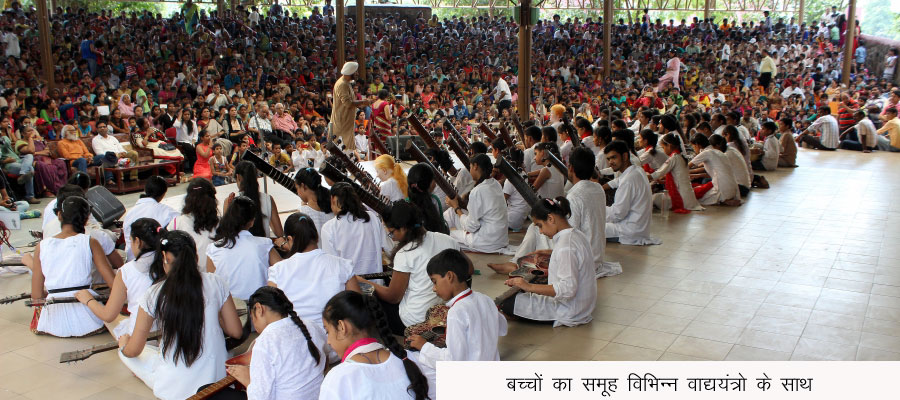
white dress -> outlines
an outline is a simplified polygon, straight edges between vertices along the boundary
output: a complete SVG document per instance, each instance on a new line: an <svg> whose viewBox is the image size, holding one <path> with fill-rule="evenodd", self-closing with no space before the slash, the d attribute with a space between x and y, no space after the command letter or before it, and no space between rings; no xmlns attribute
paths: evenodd
<svg viewBox="0 0 900 400"><path fill-rule="evenodd" d="M675 153L666 160L666 162L650 176L655 180L660 179L671 173L675 185L677 189L677 195L680 196L684 209L695 211L703 211L704 209L697 200L691 183L686 161L680 154ZM671 210L672 204L671 197L671 193L657 193L653 195L653 204L660 208L665 207ZM739 164L743 166L743 160L739 153L735 153L739 159Z"/></svg>
<svg viewBox="0 0 900 400"><path fill-rule="evenodd" d="M379 184L381 194L391 202L402 200L406 197L403 194L399 186L397 181L392 176Z"/></svg>
<svg viewBox="0 0 900 400"><path fill-rule="evenodd" d="M265 236L268 237L271 235L271 231L270 220L272 212L272 200L271 196L263 192L259 192L259 200L262 216L262 223L264 231ZM239 195L244 195L243 192L239 192Z"/></svg>
<svg viewBox="0 0 900 400"><path fill-rule="evenodd" d="M391 354L387 360L379 364L373 364L357 363L349 359L331 369L324 379L320 391L319 400L392 400L411 399L415 397L407 389L410 383L402 360Z"/></svg>
<svg viewBox="0 0 900 400"><path fill-rule="evenodd" d="M149 274L149 269L155 258L155 252L148 252L137 259L126 263L118 270L126 289L127 309L130 314L127 318L121 321L114 329L112 333L117 339L124 334L131 334L133 330L137 317L138 309L147 289L153 284ZM153 327L151 331L155 329L155 323Z"/></svg>
<svg viewBox="0 0 900 400"><path fill-rule="evenodd" d="M133 260L134 256L131 250L131 226L137 219L144 218L152 218L158 222L163 227L167 226L179 213L167 205L161 204L152 198L146 197L139 199L131 209L124 215L123 222L123 234L125 238L126 246L125 252L127 262Z"/></svg>
<svg viewBox="0 0 900 400"><path fill-rule="evenodd" d="M367 210L369 222L359 219L349 214L329 220L323 226L321 234L323 252L347 259L354 265L354 274L358 275L381 272L383 271L381 254L383 249L388 250L392 248L392 244L388 238L387 234L377 213Z"/></svg>
<svg viewBox="0 0 900 400"><path fill-rule="evenodd" d="M215 230L211 231L204 230L197 234L194 228L194 219L192 215L183 214L174 218L171 223L167 226L167 230L180 230L192 237L196 245L198 266L201 272L206 272L206 260L207 248L212 242L212 238L215 234Z"/></svg>
<svg viewBox="0 0 900 400"><path fill-rule="evenodd" d="M182 400L195 394L200 386L215 382L225 377L225 366L228 356L225 346L225 336L219 322L219 313L228 296L228 286L224 279L209 273L201 273L204 304L203 309L202 352L190 367L181 358L176 365L173 359L174 346L170 347L168 354L163 355L159 346L145 345L141 354L133 358L129 358L118 352L120 359L134 374L153 390L154 396L166 400ZM139 307L154 318L160 289L164 281L150 287Z"/></svg>
<svg viewBox="0 0 900 400"><path fill-rule="evenodd" d="M659 169L662 165L667 159L667 157L661 149L657 148L655 155L650 153L649 147L638 151L638 156L641 162L641 165L647 164L654 170Z"/></svg>
<svg viewBox="0 0 900 400"><path fill-rule="evenodd" d="M605 232L606 210L604 206L606 199L605 191L600 184L587 180L582 180L572 186L566 197L570 204L571 214L568 221L571 226L582 233L588 238L593 254L593 261L596 268L596 277L614 276L622 272L620 263L604 261L606 239Z"/></svg>
<svg viewBox="0 0 900 400"><path fill-rule="evenodd" d="M566 180L564 174L555 167L549 166L544 167L550 171L550 177L544 181L540 188L537 189L537 193L541 198L553 199L564 195L564 191Z"/></svg>
<svg viewBox="0 0 900 400"><path fill-rule="evenodd" d="M748 168L744 158L738 150L734 147L729 145L725 154L728 160L729 166L730 164L732 174L737 184L749 188L751 187L751 182L750 171Z"/></svg>
<svg viewBox="0 0 900 400"><path fill-rule="evenodd" d="M708 147L695 156L691 162L694 165L702 164L704 168L711 178L714 187L708 191L699 199L700 205L714 205L732 199L740 199L740 192L727 156L719 150Z"/></svg>
<svg viewBox="0 0 900 400"><path fill-rule="evenodd" d="M407 288L399 304L399 315L404 325L408 326L425 321L426 311L432 306L441 303L441 299L433 292L433 285L427 272L426 267L430 259L441 251L448 249L459 249L458 242L448 235L437 232L426 232L421 244L412 249L413 244L409 243L399 250L394 258L394 271L399 272L405 272L410 274Z"/></svg>
<svg viewBox="0 0 900 400"><path fill-rule="evenodd" d="M238 235L232 247L212 245L207 248L207 256L215 265L215 274L224 278L229 285L231 295L235 298L246 300L259 288L266 285L269 265L269 254L274 245L271 239L253 236L248 230L242 230Z"/></svg>
<svg viewBox="0 0 900 400"><path fill-rule="evenodd" d="M530 293L523 293L515 296L514 315L540 321L554 321L553 326L574 326L590 322L596 304L597 290L592 250L588 241L584 234L572 228L558 232L553 238L554 248L550 258L548 284L553 286L556 296L552 297Z"/></svg>
<svg viewBox="0 0 900 400"><path fill-rule="evenodd" d="M320 354L319 363L316 362L309 350L306 339L301 330L291 318L287 317L269 324L258 336L253 347L250 365L250 384L247 388L247 398L255 400L300 399L318 399L321 384L324 379L325 357L324 348L326 340L322 332L313 328L310 321L304 320L312 341Z"/></svg>
<svg viewBox="0 0 900 400"><path fill-rule="evenodd" d="M618 182L613 205L606 207L606 238L618 238L621 244L636 245L659 244L660 240L650 237L650 227L652 208L651 189L644 171L633 163L612 182Z"/></svg>
<svg viewBox="0 0 900 400"><path fill-rule="evenodd" d="M348 260L326 253L319 248L305 253L297 253L288 258L277 263L270 268L268 280L281 289L293 304L294 310L300 318L322 329L322 314L325 305L331 297L345 289L346 282L353 277L353 266Z"/></svg>
<svg viewBox="0 0 900 400"><path fill-rule="evenodd" d="M470 192L468 207L468 213L458 216L453 208L446 210L444 214L445 219L451 229L451 236L458 241L467 249L478 252L494 253L508 246L508 214L506 200L500 185L494 178L487 178Z"/></svg>
<svg viewBox="0 0 900 400"><path fill-rule="evenodd" d="M86 286L92 284L92 254L90 244L90 236L86 234L80 234L63 239L49 237L42 240L40 244L40 253L41 269L45 279L44 286L48 291L65 288ZM60 337L84 336L103 327L103 323L86 305L76 302L49 305L42 308L37 327L37 331ZM80 289L48 294L47 298L72 297ZM91 294L97 294L91 290Z"/></svg>
<svg viewBox="0 0 900 400"><path fill-rule="evenodd" d="M321 235L322 229L325 223L335 217L333 213L327 213L314 209L308 205L304 204L298 208L298 212L305 214L311 218L316 228L316 229L319 234L318 247L321 248L322 244L322 239Z"/></svg>
<svg viewBox="0 0 900 400"><path fill-rule="evenodd" d="M510 196L507 198L508 220L509 229L517 230L521 229L530 212L531 208L525 201L509 180L506 180L503 185L503 190L504 194Z"/></svg>
<svg viewBox="0 0 900 400"><path fill-rule="evenodd" d="M462 196L466 194L474 188L474 181L468 169L468 165L463 168L458 169L458 173L454 178L453 183L457 190L459 196Z"/></svg>

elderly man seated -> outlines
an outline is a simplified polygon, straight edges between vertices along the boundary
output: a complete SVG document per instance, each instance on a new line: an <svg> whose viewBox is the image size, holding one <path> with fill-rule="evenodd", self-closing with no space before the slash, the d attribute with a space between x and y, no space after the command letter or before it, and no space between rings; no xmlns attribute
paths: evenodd
<svg viewBox="0 0 900 400"><path fill-rule="evenodd" d="M65 125L62 129L62 135L63 139L58 144L58 152L61 158L67 159L71 161L72 174L75 170L87 173L87 167L92 166L99 166L103 164L103 155L95 155L90 152L82 140L80 140L76 129L70 125ZM107 183L113 182L113 174L106 171L105 176Z"/></svg>

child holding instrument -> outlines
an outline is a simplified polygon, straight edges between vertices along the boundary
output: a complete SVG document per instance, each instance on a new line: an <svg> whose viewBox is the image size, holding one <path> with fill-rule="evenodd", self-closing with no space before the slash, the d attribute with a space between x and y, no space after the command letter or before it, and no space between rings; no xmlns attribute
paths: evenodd
<svg viewBox="0 0 900 400"><path fill-rule="evenodd" d="M572 228L567 219L571 213L569 202L564 196L556 199L542 199L532 209L531 216L534 222L540 229L541 233L553 239L554 245L549 264L548 284L537 284L526 282L521 276L506 280L508 286L520 288L523 292L501 303L500 308L505 314L536 321L553 321L554 326L574 326L590 322L596 304L597 290L592 249L588 240L583 233Z"/></svg>
<svg viewBox="0 0 900 400"><path fill-rule="evenodd" d="M132 250L136 259L125 264L116 274L109 298L104 305L96 300L91 292L85 289L79 291L74 295L79 301L86 306L99 318L107 323L107 327L114 338L118 339L122 334L131 334L136 320L140 301L149 287L165 277L162 264L162 256L156 250L159 243L160 232L165 233L161 228L158 222L150 218L141 218L134 222L131 227ZM117 324L114 328L110 325L118 316L126 303L130 316Z"/></svg>
<svg viewBox="0 0 900 400"><path fill-rule="evenodd" d="M307 167L298 170L294 177L295 187L296 191L302 202L298 210L310 218L314 222L316 231L320 232L325 223L335 217L331 209L331 198L329 189L322 186L322 177L314 168ZM322 247L321 238L317 233L318 241L318 247Z"/></svg>
<svg viewBox="0 0 900 400"><path fill-rule="evenodd" d="M162 399L182 400L194 394L201 385L217 381L225 377L225 363L228 357L225 345L225 335L239 338L242 334L241 324L225 280L214 274L200 272L197 265L195 244L189 235L179 230L162 234L159 250L162 254L166 278L150 287L141 301L133 333L119 336L120 359L133 373L153 390L155 396ZM147 345L147 340L154 322L158 323L161 332L160 347Z"/></svg>
<svg viewBox="0 0 900 400"><path fill-rule="evenodd" d="M451 208L445 211L444 217L451 229L450 235L464 247L473 251L490 253L499 251L508 246L508 213L506 201L502 188L498 182L490 176L494 166L487 154L478 154L471 159L470 171L477 182L475 187L470 193L467 208L464 212L458 198L447 199L447 203Z"/></svg>
<svg viewBox="0 0 900 400"><path fill-rule="evenodd" d="M432 283L434 292L450 307L447 316L446 348L439 348L428 342L422 336L414 335L408 338L411 347L421 351L414 359L429 379L429 388L432 388L431 398L435 398L434 393L435 384L434 377L437 361L499 361L499 353L497 347L499 336L505 336L507 332L507 321L498 311L492 299L481 293L472 291L466 283L471 277L472 262L459 250L447 249L434 256L427 264L426 269Z"/></svg>
<svg viewBox="0 0 900 400"><path fill-rule="evenodd" d="M382 249L390 249L392 245L388 239L379 217L374 211L367 210L362 204L357 194L351 185L344 183L338 183L331 187L331 208L336 216L324 224L322 228L322 248L324 252L350 260L354 267L354 274L362 274L382 272Z"/></svg>
<svg viewBox="0 0 900 400"><path fill-rule="evenodd" d="M70 196L58 201L58 215L62 228L59 234L43 239L35 248L32 272L32 299L63 297L73 296L76 291L90 288L92 281L92 261L108 286L112 286L115 278L100 243L85 233L85 225L90 215L90 204L81 196ZM79 303L64 303L35 308L31 329L33 333L47 334L60 337L82 337L99 332L103 327L102 321L95 316L89 308Z"/></svg>
<svg viewBox="0 0 900 400"><path fill-rule="evenodd" d="M265 286L255 290L248 303L249 316L259 335L255 341L249 366L233 365L227 367L227 372L248 389L244 392L232 391L244 398L253 399L314 399L318 397L326 363L322 351L326 339L323 330L309 329L309 324L298 316L294 310L291 302L279 288Z"/></svg>
<svg viewBox="0 0 900 400"><path fill-rule="evenodd" d="M127 238L131 237L130 230L132 225L137 219L147 217L155 219L162 226L167 226L179 213L169 206L161 203L167 192L168 188L168 184L166 180L159 176L151 176L145 184L144 193L131 209L124 215L123 222L123 235ZM134 254L131 250L131 245L130 241L126 241L126 261L132 261Z"/></svg>
<svg viewBox="0 0 900 400"><path fill-rule="evenodd" d="M381 195L387 198L391 202L407 198L408 188L406 175L402 169L401 165L395 161L393 157L389 155L381 155L374 161L374 165L377 176L381 182L379 186L380 187Z"/></svg>
<svg viewBox="0 0 900 400"><path fill-rule="evenodd" d="M375 298L351 291L343 291L331 298L326 305L323 314L323 319L329 343L342 357L342 362L330 370L321 386L319 400L329 400L406 399L425 400L428 395L428 382L415 362L407 358L407 353L389 331L382 311Z"/></svg>

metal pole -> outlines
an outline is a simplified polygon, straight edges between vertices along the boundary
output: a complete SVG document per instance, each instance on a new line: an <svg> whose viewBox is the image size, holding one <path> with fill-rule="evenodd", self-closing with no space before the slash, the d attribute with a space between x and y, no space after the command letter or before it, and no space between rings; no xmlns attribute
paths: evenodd
<svg viewBox="0 0 900 400"><path fill-rule="evenodd" d="M611 34L613 14L613 0L604 0L604 9L603 44L603 76L608 79L611 75Z"/></svg>
<svg viewBox="0 0 900 400"><path fill-rule="evenodd" d="M704 15L703 19L709 19L710 17L710 12L711 4L713 0L705 0Z"/></svg>
<svg viewBox="0 0 900 400"><path fill-rule="evenodd" d="M856 24L856 17L855 13L856 5L856 0L850 0L847 18L847 29L844 38L844 46L842 80L842 85L849 88L850 80L850 74L854 56L854 47Z"/></svg>
<svg viewBox="0 0 900 400"><path fill-rule="evenodd" d="M38 15L39 40L41 51L41 62L43 77L47 84L48 89L52 89L55 85L54 70L54 65L51 50L51 34L46 0L38 0L34 2L37 9Z"/></svg>
<svg viewBox="0 0 900 400"><path fill-rule="evenodd" d="M798 21L798 25L803 25L804 21L805 7L805 0L798 0L799 2Z"/></svg>
<svg viewBox="0 0 900 400"><path fill-rule="evenodd" d="M361 81L365 82L367 77L366 69L365 50L365 29L364 0L356 0L356 11L357 33L357 42L356 57L359 64L359 76Z"/></svg>
<svg viewBox="0 0 900 400"><path fill-rule="evenodd" d="M345 15L344 0L336 0L336 17L335 21L336 25L336 35L337 39L336 56L336 68L341 69L345 61L345 43L346 39L345 32Z"/></svg>
<svg viewBox="0 0 900 400"><path fill-rule="evenodd" d="M532 25L534 21L531 21L532 0L521 0L520 7L520 20L518 38L518 96L517 105L519 117L522 121L526 121L530 119L530 113L529 109L531 96L531 65Z"/></svg>

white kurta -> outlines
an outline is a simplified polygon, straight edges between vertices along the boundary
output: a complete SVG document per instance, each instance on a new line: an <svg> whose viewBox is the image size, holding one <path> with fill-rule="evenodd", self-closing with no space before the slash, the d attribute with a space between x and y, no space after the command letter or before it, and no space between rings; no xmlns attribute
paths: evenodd
<svg viewBox="0 0 900 400"><path fill-rule="evenodd" d="M401 190L397 181L392 176L379 184L381 194L391 202L402 200L406 197Z"/></svg>
<svg viewBox="0 0 900 400"><path fill-rule="evenodd" d="M659 244L660 240L650 237L650 226L652 210L651 188L644 172L641 168L633 164L616 178L618 186L615 196L613 206L606 206L606 238L618 237L620 244L633 245Z"/></svg>
<svg viewBox="0 0 900 400"><path fill-rule="evenodd" d="M732 175L737 184L750 188L751 184L750 172L744 158L738 149L732 146L728 146L725 153L728 163L731 168Z"/></svg>
<svg viewBox="0 0 900 400"><path fill-rule="evenodd" d="M329 299L339 292L344 291L346 282L353 277L353 266L350 261L327 253L320 249L316 249L305 253L297 253L288 258L273 265L269 270L269 280L282 290L294 306L294 310L301 319L321 328L322 314L325 305Z"/></svg>
<svg viewBox="0 0 900 400"><path fill-rule="evenodd" d="M540 167L535 162L535 144L533 146L524 150L523 161L523 168L527 174L528 173L535 170Z"/></svg>
<svg viewBox="0 0 900 400"><path fill-rule="evenodd" d="M126 239L126 246L125 250L126 256L126 261L130 261L134 259L131 249L131 226L137 219L144 218L152 218L158 222L163 227L167 226L179 213L167 205L161 204L152 198L146 197L139 199L131 209L126 212L123 219L123 234Z"/></svg>
<svg viewBox="0 0 900 400"><path fill-rule="evenodd" d="M215 266L215 274L223 278L228 282L231 295L235 298L246 300L260 287L266 285L269 266L269 254L274 245L271 239L253 236L248 230L242 230L238 235L232 247L221 246L214 244L207 248L207 256Z"/></svg>
<svg viewBox="0 0 900 400"><path fill-rule="evenodd" d="M696 165L702 164L705 170L712 180L713 186L699 201L703 205L714 205L732 199L740 199L740 192L727 156L722 152L711 147L707 147L692 159L691 164Z"/></svg>
<svg viewBox="0 0 900 400"><path fill-rule="evenodd" d="M764 153L761 159L761 162L767 171L772 171L777 168L777 164L781 149L779 140L772 134L767 137L764 142ZM871 124L870 120L868 124ZM874 136L871 136L874 140Z"/></svg>
<svg viewBox="0 0 900 400"><path fill-rule="evenodd" d="M642 149L638 151L638 156L642 165L647 164L654 170L658 169L665 163L668 158L665 154L661 149L657 148L655 155L646 149Z"/></svg>
<svg viewBox="0 0 900 400"><path fill-rule="evenodd" d="M175 365L173 355L175 346L171 346L168 354L162 355L160 347L146 345L139 356L132 358L126 357L118 352L120 359L134 374L153 390L154 396L164 400L182 400L195 394L200 386L215 382L225 377L225 362L229 358L225 346L225 336L219 322L219 313L228 296L228 286L224 279L209 273L201 273L204 304L203 309L202 352L190 367L181 359ZM140 308L154 318L160 289L163 281L152 286L145 294L145 298L141 301Z"/></svg>
<svg viewBox="0 0 900 400"><path fill-rule="evenodd" d="M496 252L508 246L508 212L505 198L500 184L494 178L488 178L474 188L469 195L468 213L458 216L453 209L449 209L443 214L451 230L451 236L468 249L479 252L491 253Z"/></svg>
<svg viewBox="0 0 900 400"><path fill-rule="evenodd" d="M259 335L254 343L250 365L250 384L247 390L247 398L254 400L297 399L318 399L321 384L324 379L325 357L324 349L326 340L320 330L312 329L311 322L304 320L312 341L319 350L320 358L318 364L308 349L307 341L300 328L288 317L269 324Z"/></svg>
<svg viewBox="0 0 900 400"><path fill-rule="evenodd" d="M456 188L459 196L462 196L466 194L474 188L475 183L470 173L467 168L460 168L457 174L454 178L453 184Z"/></svg>
<svg viewBox="0 0 900 400"><path fill-rule="evenodd" d="M180 230L192 237L196 245L197 253L198 266L201 272L206 272L206 266L207 248L212 242L212 238L215 234L215 230L211 231L204 230L197 234L194 228L194 219L192 215L183 214L174 218L167 228L169 230Z"/></svg>
<svg viewBox="0 0 900 400"><path fill-rule="evenodd" d="M588 239L580 231L570 228L559 232L553 238L554 248L550 258L548 284L553 286L556 295L552 297L530 293L519 294L515 298L514 314L529 319L543 321L554 321L553 326L574 326L590 322L592 318L592 313L596 305L597 289L592 251Z"/></svg>
<svg viewBox="0 0 900 400"><path fill-rule="evenodd" d="M651 176L655 180L663 178L670 172L679 195L682 201L684 209L695 211L703 211L704 209L697 200L691 184L689 171L684 157L678 153L673 153L661 167L657 169ZM664 199L671 196L670 194L658 193L653 195L654 204L661 208L664 207L671 209L672 205L671 199Z"/></svg>
<svg viewBox="0 0 900 400"><path fill-rule="evenodd" d="M531 209L522 197L509 180L506 180L503 185L503 190L504 194L510 196L507 198L508 220L509 229L517 230L521 229Z"/></svg>
<svg viewBox="0 0 900 400"><path fill-rule="evenodd" d="M149 274L149 269L155 258L155 252L148 252L139 258L126 263L120 268L118 272L121 276L126 289L127 309L130 314L127 318L121 321L114 329L112 333L117 339L124 334L131 334L133 330L137 317L140 301L143 299L146 292L153 283Z"/></svg>
<svg viewBox="0 0 900 400"><path fill-rule="evenodd" d="M551 166L541 167L550 170L550 177L544 181L540 188L537 189L537 194L543 198L554 199L565 194L564 187L565 189L566 180L565 176L555 167Z"/></svg>
<svg viewBox="0 0 900 400"><path fill-rule="evenodd" d="M457 241L448 235L437 232L426 232L421 244L414 246L411 242L399 250L394 258L394 271L403 272L410 274L407 288L399 304L399 315L404 325L409 326L424 321L428 309L435 304L439 304L441 300L433 290L433 285L427 272L426 267L431 258L440 252L447 249L460 249Z"/></svg>
<svg viewBox="0 0 900 400"><path fill-rule="evenodd" d="M324 224L321 232L322 244L322 249L327 253L350 260L354 267L354 274L358 275L381 272L383 271L381 255L382 249L390 250L392 245L377 213L373 211L367 211L370 219L366 222L349 214L331 219Z"/></svg>
<svg viewBox="0 0 900 400"><path fill-rule="evenodd" d="M86 234L79 234L63 239L52 237L44 238L40 244L40 253L41 269L44 276L44 288L49 290L90 285L92 281L92 252L90 246L90 236ZM103 322L85 305L77 302L71 303L54 304L43 307L37 326L37 331L60 337L84 336L103 327ZM48 294L47 298L72 297L79 289L68 291Z"/></svg>
<svg viewBox="0 0 900 400"><path fill-rule="evenodd" d="M397 400L414 398L411 393L407 391L410 381L407 375L402 360L391 354L388 359L379 364L365 364L347 360L331 369L324 379L320 391L319 400Z"/></svg>
<svg viewBox="0 0 900 400"><path fill-rule="evenodd" d="M312 220L319 234L318 247L321 248L322 244L322 239L321 235L322 229L325 223L335 217L333 213L327 213L314 209L307 205L303 204L298 208L298 212L305 214Z"/></svg>
<svg viewBox="0 0 900 400"><path fill-rule="evenodd" d="M571 214L568 220L569 224L587 237L591 246L593 255L593 261L596 268L596 277L614 276L622 272L621 264L617 263L604 261L606 239L605 232L606 210L604 205L606 200L605 192L601 185L595 182L587 180L582 180L572 186L566 197L570 204Z"/></svg>

